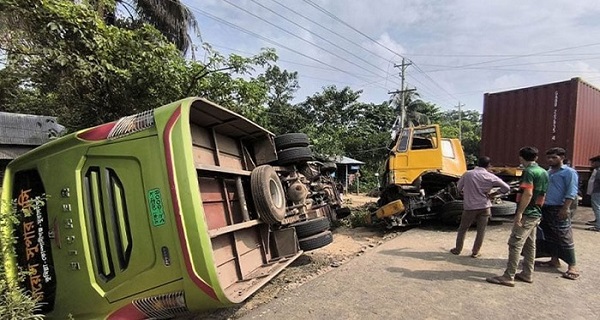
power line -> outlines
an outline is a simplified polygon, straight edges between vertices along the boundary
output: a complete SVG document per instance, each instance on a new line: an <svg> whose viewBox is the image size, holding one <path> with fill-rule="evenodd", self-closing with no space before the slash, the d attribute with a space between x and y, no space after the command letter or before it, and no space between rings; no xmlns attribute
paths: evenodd
<svg viewBox="0 0 600 320"><path fill-rule="evenodd" d="M250 35L272 44L276 46L290 51L304 57L308 59L329 67L337 71L347 74L363 81L365 81L365 79L352 73L334 66L315 58L305 54L287 46L263 36L244 28L229 22L223 19L213 15L205 11L188 5L189 8L204 16L226 25L232 28ZM384 89L388 89L383 87L382 87Z"/></svg>
<svg viewBox="0 0 600 320"><path fill-rule="evenodd" d="M563 62L580 61L580 59L565 59L561 60L541 61L532 62L503 65L484 67L473 67L455 66L433 65L427 65L430 66L434 66L441 67L447 69L440 69L427 71L428 73L435 72L451 70L458 69L470 69L493 70L501 70L510 71L506 69L501 69L504 67L523 66L534 65ZM600 57L596 57L594 58L589 58L586 60L599 60Z"/></svg>
<svg viewBox="0 0 600 320"><path fill-rule="evenodd" d="M358 67L377 76L379 76L378 74L359 65L354 64L353 62L314 43L302 38L295 34L267 20L227 0L223 0L223 1L240 10L268 24L296 38L320 49L340 59Z"/></svg>
<svg viewBox="0 0 600 320"><path fill-rule="evenodd" d="M352 26L325 9L310 0L302 0L306 3L312 6L323 13L342 24L353 30L373 42L385 49L398 56L402 58L406 58L405 57L382 44L368 35L357 29Z"/></svg>
<svg viewBox="0 0 600 320"><path fill-rule="evenodd" d="M338 17L310 0L302 0L306 3L312 6L318 10L351 29L365 37L374 43L394 54L402 58L406 58L404 56L387 47L363 32L355 28ZM434 80L415 64L415 68L419 71L423 73L429 80L441 89L452 98L455 100L458 100L438 83Z"/></svg>
<svg viewBox="0 0 600 320"><path fill-rule="evenodd" d="M378 57L386 61L389 61L389 59L382 56L377 53L372 51L365 48L361 45L350 39L325 26L314 20L313 20L306 16L292 9L276 0L270 0L299 16L326 30L343 39L351 43L365 51Z"/></svg>
<svg viewBox="0 0 600 320"><path fill-rule="evenodd" d="M500 59L491 60L459 66L460 67L467 67L484 64L495 62L510 60L517 59L525 57L529 57L536 56L542 54L552 53L557 52L583 48L588 47L600 45L600 43L591 43L593 44L588 44L584 45L569 47L538 52L527 54L520 55L516 55L512 57L508 57Z"/></svg>
<svg viewBox="0 0 600 320"><path fill-rule="evenodd" d="M285 20L306 31L320 39L328 43L336 48L341 50L348 54L373 67L377 69L386 73L387 71L374 64L338 45L316 33L294 21L259 3L255 0L249 0L257 5L282 18ZM230 3L227 0L223 1Z"/></svg>

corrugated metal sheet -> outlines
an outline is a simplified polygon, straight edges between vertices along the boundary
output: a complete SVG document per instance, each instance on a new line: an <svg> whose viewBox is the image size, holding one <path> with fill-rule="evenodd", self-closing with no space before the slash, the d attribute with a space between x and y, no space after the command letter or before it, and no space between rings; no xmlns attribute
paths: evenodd
<svg viewBox="0 0 600 320"><path fill-rule="evenodd" d="M21 145L31 145L36 146L41 145L63 134L65 130L64 126L58 124L55 117L0 112L0 144Z"/></svg>
<svg viewBox="0 0 600 320"><path fill-rule="evenodd" d="M568 152L567 156L577 168L584 169L589 165L588 160L591 156L600 153L600 104L600 91L577 78L566 81L496 93L486 93L484 97L483 122L481 149L481 154L490 156L494 165L499 166L515 166L519 164L518 151L522 146L536 146L540 151L540 163L545 165L544 151L549 148L557 146L565 148Z"/></svg>
<svg viewBox="0 0 600 320"><path fill-rule="evenodd" d="M23 154L33 149L35 147L33 146L15 146L4 145L0 146L0 160L10 160L14 159Z"/></svg>
<svg viewBox="0 0 600 320"><path fill-rule="evenodd" d="M578 169L589 169L589 159L593 156L600 155L600 90L580 80L577 84L577 112L575 124L573 159L573 165Z"/></svg>

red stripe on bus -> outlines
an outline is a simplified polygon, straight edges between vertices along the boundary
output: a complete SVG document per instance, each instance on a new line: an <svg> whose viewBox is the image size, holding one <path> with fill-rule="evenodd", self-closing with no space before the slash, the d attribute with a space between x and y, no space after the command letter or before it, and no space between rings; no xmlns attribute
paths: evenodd
<svg viewBox="0 0 600 320"><path fill-rule="evenodd" d="M130 303L112 313L108 317L109 320L138 320L147 319L148 316L139 310L131 303Z"/></svg>
<svg viewBox="0 0 600 320"><path fill-rule="evenodd" d="M208 285L204 280L197 276L193 269L186 239L185 239L182 219L178 201L178 196L175 184L174 167L171 146L171 136L172 130L175 124L179 119L181 115L181 107L178 107L174 112L167 122L163 136L165 147L165 153L170 189L173 205L174 212L180 243L184 254L183 255L187 271L190 277L195 284L210 297L218 301L219 300L213 288Z"/></svg>

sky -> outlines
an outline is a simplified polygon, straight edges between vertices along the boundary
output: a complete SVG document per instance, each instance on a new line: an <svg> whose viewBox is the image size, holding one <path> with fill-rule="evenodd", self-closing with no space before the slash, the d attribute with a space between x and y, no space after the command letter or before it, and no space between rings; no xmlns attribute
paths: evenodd
<svg viewBox="0 0 600 320"><path fill-rule="evenodd" d="M193 38L196 46L206 42L223 54L254 55L265 47L275 48L279 58L277 64L280 68L298 72L300 87L293 102L300 102L330 85L363 91L360 102L380 103L391 98L390 92L401 89L400 68L403 59L409 64L404 72L406 89L415 89L423 100L434 103L444 110L456 109L460 102L463 109L483 111L483 94L568 80L577 76L600 89L600 0L565 1L561 0L530 1L524 0L483 1L471 0L206 0L183 0L198 20L201 36ZM200 53L196 59L203 60Z"/></svg>

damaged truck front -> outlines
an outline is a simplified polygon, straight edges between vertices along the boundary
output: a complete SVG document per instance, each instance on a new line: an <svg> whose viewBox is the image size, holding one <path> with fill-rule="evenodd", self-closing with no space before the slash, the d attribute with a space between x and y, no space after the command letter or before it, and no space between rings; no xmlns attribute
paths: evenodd
<svg viewBox="0 0 600 320"><path fill-rule="evenodd" d="M386 162L381 193L378 202L378 209L372 213L370 217L372 221L382 221L389 227L419 224L424 220L438 218L452 222L459 220L462 208L461 196L456 187L457 182L466 169L466 163L464 153L459 140L455 139L442 138L439 125L425 125L427 126L407 127L401 130L394 141Z"/></svg>
<svg viewBox="0 0 600 320"><path fill-rule="evenodd" d="M2 242L16 238L16 254L3 257L7 278L14 289L21 287L39 301L41 312L50 318L115 319L167 318L226 306L243 301L297 258L305 250L315 249L331 243L330 221L345 213L332 181L322 170L324 164L314 161L304 134L287 134L279 138L245 118L204 99L188 98L162 107L68 135L44 145L16 159L8 165L3 184L2 211L15 213L18 223L3 223Z"/></svg>

